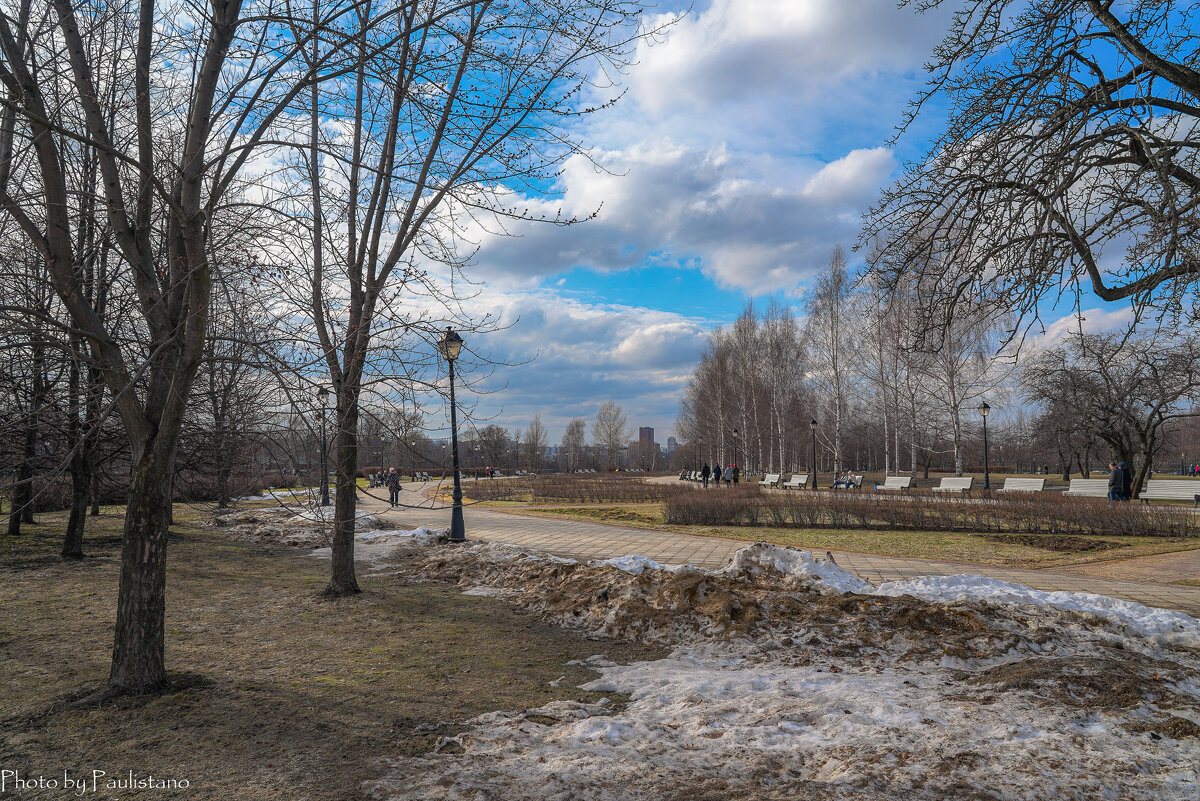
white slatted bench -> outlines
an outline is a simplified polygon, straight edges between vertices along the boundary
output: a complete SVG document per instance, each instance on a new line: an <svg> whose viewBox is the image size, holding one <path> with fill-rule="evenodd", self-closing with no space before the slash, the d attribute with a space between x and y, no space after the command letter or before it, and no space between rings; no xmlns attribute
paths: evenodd
<svg viewBox="0 0 1200 801"><path fill-rule="evenodd" d="M1108 496L1108 479L1084 479L1071 479L1068 490L1064 494L1065 496L1098 497L1104 498Z"/></svg>
<svg viewBox="0 0 1200 801"><path fill-rule="evenodd" d="M1044 490L1046 479L1042 478L1006 478L1003 487L998 490L1000 492L1035 492Z"/></svg>
<svg viewBox="0 0 1200 801"><path fill-rule="evenodd" d="M874 486L875 491L906 491L911 487L912 481L912 476L887 476L883 484L876 483Z"/></svg>
<svg viewBox="0 0 1200 801"><path fill-rule="evenodd" d="M1139 494L1139 499L1146 504L1151 500L1192 500L1194 508L1200 504L1200 482L1189 480L1152 479L1147 481L1145 486Z"/></svg>
<svg viewBox="0 0 1200 801"><path fill-rule="evenodd" d="M782 489L795 489L806 488L808 484L808 474L793 474L788 482L783 483L780 485Z"/></svg>
<svg viewBox="0 0 1200 801"><path fill-rule="evenodd" d="M962 492L971 490L973 483L974 477L943 477L939 485L932 488L934 492Z"/></svg>
<svg viewBox="0 0 1200 801"><path fill-rule="evenodd" d="M763 479L757 483L761 486L772 487L780 483L783 474L765 474Z"/></svg>
<svg viewBox="0 0 1200 801"><path fill-rule="evenodd" d="M852 474L853 486L854 489L861 489L861 487L864 476ZM848 489L851 487L847 487L843 484L838 484L836 481L833 489L837 490L844 489Z"/></svg>

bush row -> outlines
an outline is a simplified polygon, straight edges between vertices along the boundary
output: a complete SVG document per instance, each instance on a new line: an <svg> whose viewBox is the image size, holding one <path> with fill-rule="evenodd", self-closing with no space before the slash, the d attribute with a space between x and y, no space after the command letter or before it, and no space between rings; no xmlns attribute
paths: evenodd
<svg viewBox="0 0 1200 801"><path fill-rule="evenodd" d="M632 477L626 478L613 475L582 478L567 476L539 476L522 478L489 480L481 479L468 485L466 492L473 500L500 500L516 498L529 498L534 502L565 503L623 503L663 501L674 497L695 494L694 489L688 485L647 483L641 478Z"/></svg>
<svg viewBox="0 0 1200 801"><path fill-rule="evenodd" d="M916 496L898 498L864 494L763 494L750 487L731 492L707 493L697 492L671 497L665 501L665 521L672 524L743 526L768 525L778 527L805 528L952 531L1065 535L1173 536L1200 536L1200 518L1181 508L1145 507L1135 503L1114 503L1101 499L1036 496L999 500L942 499Z"/></svg>

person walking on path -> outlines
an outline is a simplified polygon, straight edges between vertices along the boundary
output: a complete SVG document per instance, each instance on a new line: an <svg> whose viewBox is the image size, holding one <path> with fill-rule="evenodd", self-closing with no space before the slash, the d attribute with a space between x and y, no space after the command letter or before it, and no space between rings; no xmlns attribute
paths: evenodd
<svg viewBox="0 0 1200 801"><path fill-rule="evenodd" d="M1110 461L1109 465L1108 488L1108 499L1111 501L1121 501L1122 486L1124 478L1123 473L1117 466L1115 462Z"/></svg>
<svg viewBox="0 0 1200 801"><path fill-rule="evenodd" d="M701 477L704 488L707 488L712 471L708 463L705 461L701 470Z"/></svg>
<svg viewBox="0 0 1200 801"><path fill-rule="evenodd" d="M1132 474L1124 461L1118 463L1117 467L1121 472L1122 476L1121 481L1120 500L1127 502L1131 500L1132 480Z"/></svg>
<svg viewBox="0 0 1200 801"><path fill-rule="evenodd" d="M727 487L731 486L732 480L732 467L730 464L726 464L723 475L724 482Z"/></svg>
<svg viewBox="0 0 1200 801"><path fill-rule="evenodd" d="M735 463L732 469L732 482L735 487L739 482L739 466Z"/></svg>
<svg viewBox="0 0 1200 801"><path fill-rule="evenodd" d="M387 476L386 483L389 490L390 504L393 508L398 505L400 486L400 476L394 467L389 469Z"/></svg>

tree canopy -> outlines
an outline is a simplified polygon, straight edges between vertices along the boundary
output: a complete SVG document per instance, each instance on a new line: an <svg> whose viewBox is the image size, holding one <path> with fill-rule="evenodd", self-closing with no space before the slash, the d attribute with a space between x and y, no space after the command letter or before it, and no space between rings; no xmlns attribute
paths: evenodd
<svg viewBox="0 0 1200 801"><path fill-rule="evenodd" d="M1086 291L1106 301L1125 300L1166 311L1185 311L1200 272L1197 250L1200 128L1200 53L1197 49L1197 18L1190 3L1051 0L967 0L955 14L949 32L933 54L929 87L914 103L909 123L932 103L949 107L948 122L922 163L912 164L872 211L862 242L885 241L874 269L893 282L914 271L920 274L928 308L947 314L964 298L983 298L1031 323L1046 304L1064 300L1077 306ZM944 0L910 2L922 12L944 6Z"/></svg>

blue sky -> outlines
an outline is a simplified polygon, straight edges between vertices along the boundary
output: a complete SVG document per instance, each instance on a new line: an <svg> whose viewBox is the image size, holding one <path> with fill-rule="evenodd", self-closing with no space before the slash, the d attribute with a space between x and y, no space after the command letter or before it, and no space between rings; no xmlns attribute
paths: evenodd
<svg viewBox="0 0 1200 801"><path fill-rule="evenodd" d="M662 42L643 47L625 80L626 96L614 108L585 119L579 132L604 172L578 156L567 163L546 209L586 215L599 208L597 219L569 228L518 224L512 238L484 237L472 276L483 285L473 311L497 314L512 327L478 337L471 346L501 361L526 363L494 371L476 408L480 421L521 428L539 412L555 444L570 417L594 418L598 405L612 398L625 408L631 429L651 425L663 444L672 430L679 399L710 331L733 320L746 304L775 294L798 303L809 280L837 243L854 245L862 213L907 160L920 158L943 120L933 107L895 145L888 141L926 76L922 66L945 29L946 13L921 15L895 7L895 0L699 0ZM684 10L664 1L664 16Z"/></svg>

